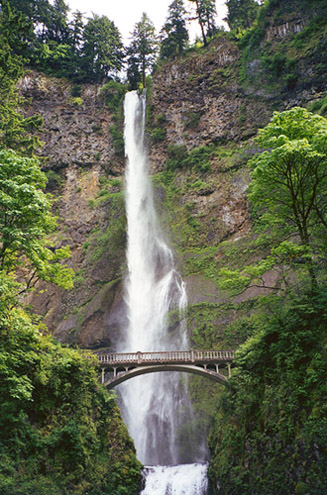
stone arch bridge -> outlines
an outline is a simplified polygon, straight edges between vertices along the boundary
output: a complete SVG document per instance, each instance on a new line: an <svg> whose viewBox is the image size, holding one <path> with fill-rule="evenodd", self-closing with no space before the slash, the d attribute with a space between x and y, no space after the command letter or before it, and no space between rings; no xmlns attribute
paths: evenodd
<svg viewBox="0 0 327 495"><path fill-rule="evenodd" d="M101 352L97 353L100 369L101 367L101 383L110 389L127 380L136 376L154 372L173 371L194 373L225 385L231 374L231 368L235 353L234 351L204 351L192 350L190 351L143 352L129 353L107 353Z"/></svg>

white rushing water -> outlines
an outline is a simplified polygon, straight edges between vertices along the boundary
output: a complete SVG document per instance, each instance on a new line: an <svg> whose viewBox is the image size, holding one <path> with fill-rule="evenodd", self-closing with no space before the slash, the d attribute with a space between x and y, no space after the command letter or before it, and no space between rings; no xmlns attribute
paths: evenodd
<svg viewBox="0 0 327 495"><path fill-rule="evenodd" d="M187 303L185 285L175 267L172 253L165 241L159 227L154 206L152 186L148 176L148 167L144 144L145 96L139 96L135 91L127 94L125 100L125 146L127 158L126 181L126 203L128 244L127 251L128 276L126 282L126 297L128 324L119 350L128 352L184 349L188 347L186 328L183 322L183 313ZM185 411L189 408L188 399L178 373L155 373L135 378L119 386L123 414L136 447L139 459L145 464L174 464L180 461L178 442L176 436L186 418L179 414L181 408ZM174 329L168 332L168 312L176 309L178 322Z"/></svg>
<svg viewBox="0 0 327 495"><path fill-rule="evenodd" d="M123 337L118 349L121 352L154 351L181 349L188 349L187 329L184 316L187 300L184 282L175 267L172 252L165 240L159 226L154 205L152 186L148 176L148 164L144 146L145 96L139 96L136 91L126 94L124 107L125 115L125 147L127 159L126 176L127 252L128 273L125 282L125 295L128 323L123 330ZM203 495L206 491L206 464L184 464L192 462L200 462L206 460L206 451L204 442L197 438L198 429L191 427L193 415L187 392L187 378L176 372L161 372L136 377L118 386L119 400L124 419L135 444L138 457L143 464L154 467L146 468L146 486L142 494L147 495ZM173 311L173 322L169 324L168 317Z"/></svg>
<svg viewBox="0 0 327 495"><path fill-rule="evenodd" d="M201 463L196 464L190 464L174 466L158 466L146 468L144 470L146 478L145 486L140 495L206 495L208 487L207 476L207 464Z"/></svg>

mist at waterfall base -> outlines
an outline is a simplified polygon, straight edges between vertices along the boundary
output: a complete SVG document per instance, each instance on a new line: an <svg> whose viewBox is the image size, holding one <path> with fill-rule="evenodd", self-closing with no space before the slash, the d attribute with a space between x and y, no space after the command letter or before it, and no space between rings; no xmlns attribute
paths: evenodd
<svg viewBox="0 0 327 495"><path fill-rule="evenodd" d="M148 174L148 165L144 142L145 111L146 105L145 96L133 91L126 95L124 104L125 120L125 147L127 160L126 175L127 257L128 273L125 282L125 300L127 311L127 325L122 331L122 338L117 350L121 352L184 350L188 349L188 340L185 316L187 297L184 283L174 264L173 254L166 242L159 226L154 205L153 190ZM146 480L143 495L204 495L206 491L207 449L203 434L194 426L195 420L188 394L188 375L175 372L157 372L131 379L117 387L119 402L123 416L136 447L138 457L143 464L150 467L145 470Z"/></svg>

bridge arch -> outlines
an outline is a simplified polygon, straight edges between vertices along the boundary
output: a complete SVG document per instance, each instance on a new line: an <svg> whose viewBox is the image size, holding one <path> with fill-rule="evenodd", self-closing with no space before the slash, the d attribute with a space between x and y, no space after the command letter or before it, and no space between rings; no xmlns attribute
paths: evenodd
<svg viewBox="0 0 327 495"><path fill-rule="evenodd" d="M116 386L134 377L155 372L164 372L173 371L190 373L199 375L219 383L226 385L227 381L227 377L224 375L216 371L198 366L189 364L180 364L182 365L174 364L156 364L152 365L136 367L123 372L117 373L116 376L112 377L103 381L103 383L109 391Z"/></svg>
<svg viewBox="0 0 327 495"><path fill-rule="evenodd" d="M99 368L101 369L101 383L110 389L123 382L134 377L149 373L157 372L172 371L192 373L202 376L225 385L228 379L225 375L220 372L221 368L227 368L229 377L235 354L234 351L214 351L192 350L190 351L167 351L120 353L107 353L102 351L98 353Z"/></svg>

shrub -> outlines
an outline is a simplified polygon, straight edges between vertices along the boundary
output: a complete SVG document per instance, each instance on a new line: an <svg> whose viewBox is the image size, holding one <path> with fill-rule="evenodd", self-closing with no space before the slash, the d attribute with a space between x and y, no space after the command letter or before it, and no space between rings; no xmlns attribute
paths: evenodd
<svg viewBox="0 0 327 495"><path fill-rule="evenodd" d="M210 146L200 146L202 147L197 147L190 151L186 160L185 159L185 164L193 168L197 171L202 172L208 172L211 167L210 162L210 158L214 149Z"/></svg>
<svg viewBox="0 0 327 495"><path fill-rule="evenodd" d="M214 148L213 146L207 146L197 147L188 152L185 145L172 145L168 147L169 157L166 162L166 168L169 170L174 170L186 166L192 168L196 171L201 172L208 172L211 167L210 162L210 158L213 154Z"/></svg>
<svg viewBox="0 0 327 495"><path fill-rule="evenodd" d="M79 107L83 105L84 100L80 97L74 97L72 100L73 105Z"/></svg>
<svg viewBox="0 0 327 495"><path fill-rule="evenodd" d="M166 137L166 129L158 127L157 127L153 129L151 133L151 137L154 143L162 142Z"/></svg>
<svg viewBox="0 0 327 495"><path fill-rule="evenodd" d="M187 115L187 119L184 125L185 129L194 129L198 127L201 117L201 113L197 112L188 112Z"/></svg>
<svg viewBox="0 0 327 495"><path fill-rule="evenodd" d="M185 145L172 145L168 146L168 154L169 156L166 162L166 168L169 170L174 170L180 168L182 168L184 164L187 157L187 150Z"/></svg>
<svg viewBox="0 0 327 495"><path fill-rule="evenodd" d="M71 93L72 97L81 97L81 86L78 84L76 84L72 86Z"/></svg>
<svg viewBox="0 0 327 495"><path fill-rule="evenodd" d="M115 124L110 127L110 131L113 141L113 145L115 152L116 155L123 155L124 153L124 138L123 134L118 128Z"/></svg>
<svg viewBox="0 0 327 495"><path fill-rule="evenodd" d="M116 81L110 81L103 86L102 85L100 92L104 96L106 104L112 112L117 112L117 108L121 107L126 91L126 86Z"/></svg>

